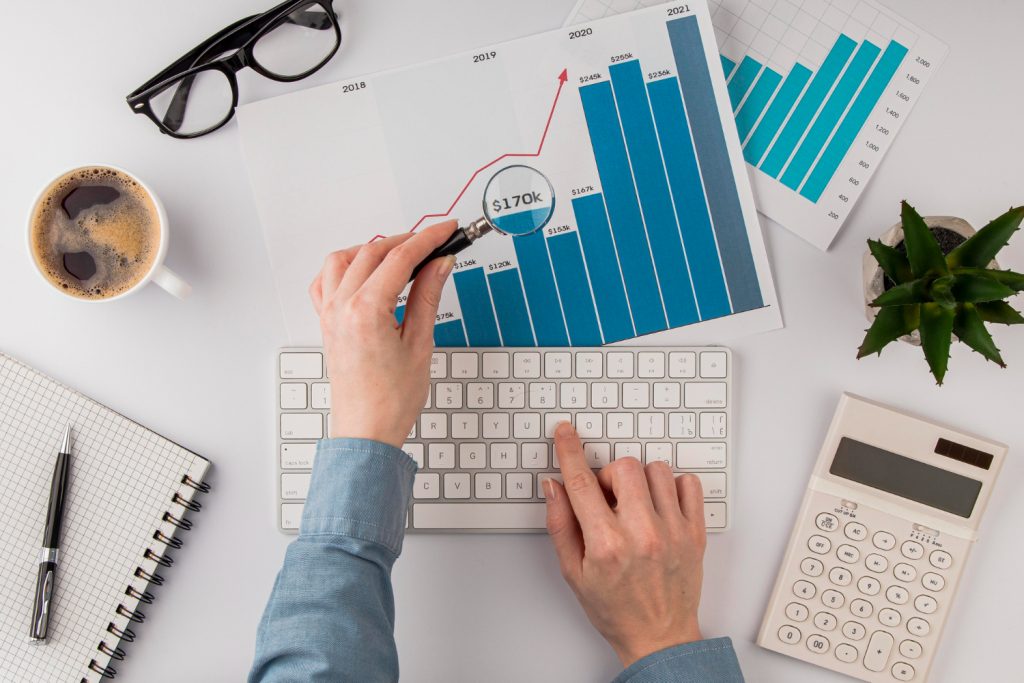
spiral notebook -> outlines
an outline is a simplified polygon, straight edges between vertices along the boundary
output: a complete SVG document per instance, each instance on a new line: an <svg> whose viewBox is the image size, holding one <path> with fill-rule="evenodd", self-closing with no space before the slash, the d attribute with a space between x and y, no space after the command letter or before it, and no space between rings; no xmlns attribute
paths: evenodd
<svg viewBox="0 0 1024 683"><path fill-rule="evenodd" d="M164 581L158 571L172 563L167 551L181 547L179 532L192 526L186 515L201 507L194 497L209 490L203 480L210 462L5 355L0 353L0 615L0 681L92 683L115 674L116 661L124 658L124 646L136 637L129 626L145 617L140 607L154 600L149 588ZM47 643L30 644L28 636L38 558L54 462L62 431L67 424L73 425L72 464L66 504L56 590Z"/></svg>

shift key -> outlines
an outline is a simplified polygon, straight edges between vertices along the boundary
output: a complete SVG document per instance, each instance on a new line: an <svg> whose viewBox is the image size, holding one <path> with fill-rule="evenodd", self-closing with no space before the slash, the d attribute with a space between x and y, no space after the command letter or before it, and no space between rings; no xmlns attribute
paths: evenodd
<svg viewBox="0 0 1024 683"><path fill-rule="evenodd" d="M727 400L727 384L723 382L687 382L684 386L684 403L686 408L722 408L726 406Z"/></svg>

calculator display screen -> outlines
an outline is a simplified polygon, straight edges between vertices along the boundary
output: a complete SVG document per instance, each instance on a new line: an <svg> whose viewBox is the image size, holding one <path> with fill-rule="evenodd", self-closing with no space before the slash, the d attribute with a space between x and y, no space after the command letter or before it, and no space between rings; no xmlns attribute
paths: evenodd
<svg viewBox="0 0 1024 683"><path fill-rule="evenodd" d="M970 517L982 486L982 482L843 436L838 447L830 469L831 474L966 518Z"/></svg>

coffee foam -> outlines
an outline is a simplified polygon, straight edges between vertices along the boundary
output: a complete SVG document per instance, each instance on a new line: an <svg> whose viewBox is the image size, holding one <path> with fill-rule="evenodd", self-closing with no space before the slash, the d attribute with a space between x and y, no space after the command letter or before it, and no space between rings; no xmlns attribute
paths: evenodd
<svg viewBox="0 0 1024 683"><path fill-rule="evenodd" d="M50 282L70 295L80 298L97 300L116 296L134 287L151 269L160 245L159 213L150 195L137 181L114 169L96 167L73 171L51 183L35 209L32 219L31 239L33 256ZM78 188L91 185L110 187L118 191L121 195L111 203L92 206L82 211L72 220L65 212L61 204L69 194ZM63 260L64 254L86 252L92 256L96 266L96 273L86 281L81 281L66 271Z"/></svg>

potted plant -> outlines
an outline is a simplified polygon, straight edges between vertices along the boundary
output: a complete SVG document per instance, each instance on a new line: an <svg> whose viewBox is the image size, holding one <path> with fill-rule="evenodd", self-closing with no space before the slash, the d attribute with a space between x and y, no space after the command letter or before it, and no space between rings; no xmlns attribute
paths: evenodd
<svg viewBox="0 0 1024 683"><path fill-rule="evenodd" d="M1024 290L1024 274L1000 269L994 258L1024 221L1024 207L1013 208L977 232L963 220L944 217L925 219L904 200L902 204L902 221L880 241L868 240L869 254L865 256L866 274L865 290L871 324L859 349L858 359L878 352L897 339L921 345L932 375L940 386L947 371L950 348L954 337L1002 368L1006 365L984 323L1023 324L1024 317L1004 300Z"/></svg>

